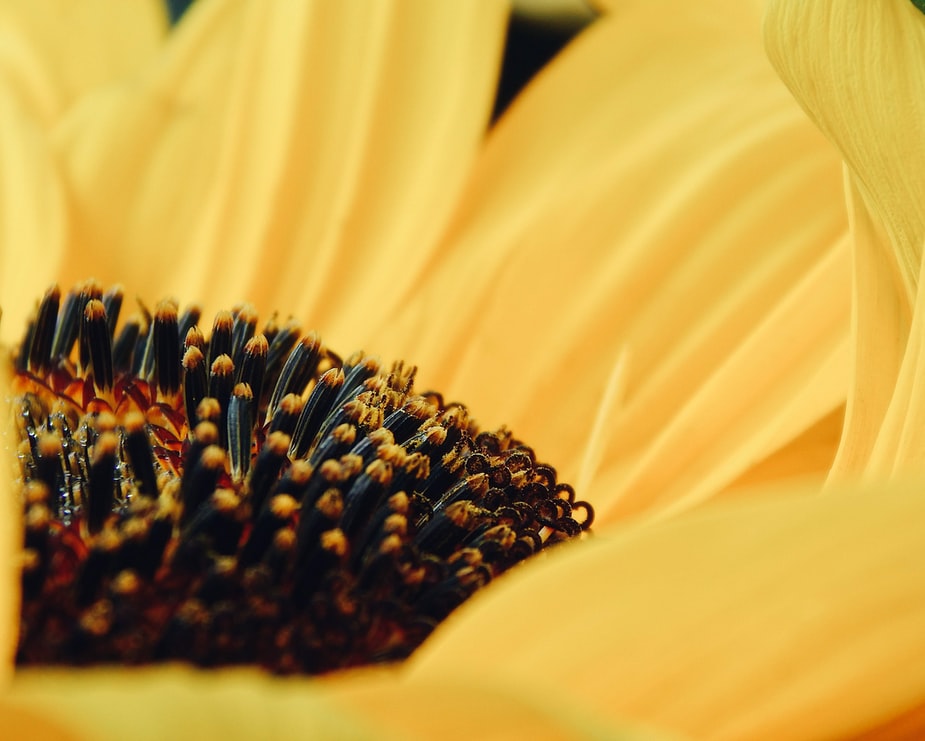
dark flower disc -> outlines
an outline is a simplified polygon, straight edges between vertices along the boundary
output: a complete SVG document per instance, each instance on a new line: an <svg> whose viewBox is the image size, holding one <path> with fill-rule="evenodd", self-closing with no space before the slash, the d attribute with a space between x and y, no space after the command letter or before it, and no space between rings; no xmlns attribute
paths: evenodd
<svg viewBox="0 0 925 741"><path fill-rule="evenodd" d="M507 430L480 431L464 406L412 389L416 369L399 362L388 368L359 352L343 360L295 323L271 320L258 332L258 316L248 305L217 314L206 340L195 307L181 314L170 300L120 323L121 293L90 282L64 295L54 286L39 304L17 356L15 386L24 531L21 622L17 658L18 664L144 663L182 659L203 666L256 664L279 673L313 673L406 657L461 602L507 569L552 544L580 536L592 523L592 508Z"/></svg>

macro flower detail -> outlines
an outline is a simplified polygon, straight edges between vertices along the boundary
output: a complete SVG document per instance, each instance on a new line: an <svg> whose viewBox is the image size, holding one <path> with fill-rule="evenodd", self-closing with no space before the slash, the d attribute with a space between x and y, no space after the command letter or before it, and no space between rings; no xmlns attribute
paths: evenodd
<svg viewBox="0 0 925 741"><path fill-rule="evenodd" d="M507 430L481 431L463 405L445 402L438 392L414 392L415 368L400 362L388 367L359 352L343 360L293 321L270 320L259 332L256 312L246 304L217 314L206 340L195 306L181 313L173 300L120 323L123 292L88 282L63 296L57 287L50 288L38 307L16 357L15 395L23 508L22 613L17 659L20 664L187 661L206 666L254 663L279 673L313 673L406 657L468 596L520 561L554 543L581 536L591 525L594 510Z"/></svg>

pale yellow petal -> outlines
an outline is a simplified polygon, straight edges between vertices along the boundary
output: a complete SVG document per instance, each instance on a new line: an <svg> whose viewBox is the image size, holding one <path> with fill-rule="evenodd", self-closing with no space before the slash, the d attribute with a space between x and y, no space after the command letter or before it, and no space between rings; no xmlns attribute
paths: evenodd
<svg viewBox="0 0 925 741"><path fill-rule="evenodd" d="M744 475L764 457L786 446L843 404L848 386L847 371L851 358L848 332L850 268L846 244L832 249L811 271L790 290L782 289L780 297L754 329L743 334L726 358L720 358L702 384L666 421L642 455L625 470L616 467L602 476L598 486L607 493L600 510L605 521L645 511L664 517L703 501ZM624 413L621 427L627 440L647 412L658 406L654 397ZM685 358L686 363L677 365L676 376L685 372L691 361Z"/></svg>
<svg viewBox="0 0 925 741"><path fill-rule="evenodd" d="M96 87L129 76L151 57L160 44L166 31L165 3L157 0L5 0L0 5L0 78L28 112L38 121L50 126L79 98Z"/></svg>
<svg viewBox="0 0 925 741"><path fill-rule="evenodd" d="M9 398L9 390L11 386L11 361L9 349L0 344L0 437L0 537L0 610L0 685L4 687L12 672L19 618L19 560L22 536L19 526L21 507L17 499L18 494L13 485L15 473L15 453L18 441L12 428L13 416Z"/></svg>
<svg viewBox="0 0 925 741"><path fill-rule="evenodd" d="M925 479L858 489L837 488L827 495L784 489L747 503L720 505L657 525L617 530L509 574L458 611L412 659L411 676L421 681L448 673L534 683L555 689L563 699L578 697L597 713L629 717L696 738L838 738L880 725L922 702L925 692L925 563L922 559Z"/></svg>
<svg viewBox="0 0 925 741"><path fill-rule="evenodd" d="M318 683L312 681L275 679L255 670L233 669L211 672L176 665L145 669L32 670L20 672L5 697L7 705L37 712L83 739L98 741L132 739L157 741L168 738L183 741L201 739L314 738L351 739L380 738L375 729L360 718L339 712L320 696Z"/></svg>
<svg viewBox="0 0 925 741"><path fill-rule="evenodd" d="M374 721L379 733L394 732L397 737L410 739L467 738L503 741L514 738L543 740L612 739L616 741L667 741L681 738L632 720L598 714L577 699L518 678L517 682L495 681L489 670L480 676L458 677L451 671L439 677L407 677L400 673L395 676L346 677L344 681L334 677L324 694L337 700L336 705L348 710L351 714Z"/></svg>
<svg viewBox="0 0 925 741"><path fill-rule="evenodd" d="M793 93L844 156L848 172L848 192L855 238L856 366L843 446L836 463L835 477L865 470L877 473L924 462L915 425L921 426L921 393L915 390L920 352L916 336L922 319L911 318L917 300L925 231L925 215L919 205L925 197L925 154L919 144L925 132L925 72L919 62L925 52L925 17L907 0L889 0L877 3L801 2L793 0L771 2L765 26L769 54Z"/></svg>
<svg viewBox="0 0 925 741"><path fill-rule="evenodd" d="M671 738L619 720L603 719L576 702L563 702L555 695L536 693L520 684L511 685L482 678L476 681L440 677L435 680L406 682L395 671L365 672L315 680L300 678L274 678L254 670L198 671L176 665L149 669L63 671L59 670L25 671L19 675L5 701L10 708L37 713L86 740L175 739L179 741L218 738L230 741L237 739L425 739L442 738L625 739L629 741L666 741Z"/></svg>
<svg viewBox="0 0 925 741"><path fill-rule="evenodd" d="M0 94L0 235L0 342L9 344L18 341L25 327L26 320L36 301L55 278L64 254L67 231L67 217L62 185L43 132L7 94Z"/></svg>
<svg viewBox="0 0 925 741"><path fill-rule="evenodd" d="M854 281L853 329L854 351L851 392L848 398L845 430L832 471L833 480L857 475L869 469L872 454L884 424L884 419L890 406L906 350L912 319L912 310L896 272L889 240L865 204L857 182L849 177L847 184L848 205L853 243Z"/></svg>
<svg viewBox="0 0 925 741"><path fill-rule="evenodd" d="M760 15L751 5L709 2L632 3L593 25L539 76L492 133L439 259L396 316L386 316L374 342L378 351L397 353L418 362L424 380L467 402L485 426L507 423L570 479L575 476L617 354L626 351L625 394L610 415L602 474L621 485L600 488L607 507L626 494L623 512L675 502L682 491L697 499L711 495L839 406L846 395L850 277L839 159L794 103L765 58L760 39ZM644 480L639 464L667 474ZM665 479L672 466L677 485ZM726 432L720 419L737 423Z"/></svg>
<svg viewBox="0 0 925 741"><path fill-rule="evenodd" d="M249 299L265 313L274 308L297 313L337 346L354 344L360 328L391 307L416 281L480 143L489 110L506 15L503 4L485 1L460 3L404 2L206 3L195 5L143 83L86 101L60 128L59 139L80 225L79 238L65 272L70 277L87 271L75 250L94 250L93 274L150 297L168 293L204 300L209 308Z"/></svg>
<svg viewBox="0 0 925 741"><path fill-rule="evenodd" d="M851 173L869 200L868 204L881 224L889 243L880 247L895 256L891 264L910 304L914 300L925 236L925 212L916 206L925 200L925 153L919 143L925 132L925 71L919 63L925 51L925 16L908 0L887 0L875 3L845 3L833 0L806 3L799 0L775 0L769 4L765 25L768 53L786 83L823 132L839 147Z"/></svg>
<svg viewBox="0 0 925 741"><path fill-rule="evenodd" d="M867 467L869 474L899 472L910 468L925 469L925 401L925 316L925 284L919 282L911 326L909 328L909 336L896 384ZM858 376L858 394L877 382L885 383L886 379L876 376L863 378ZM883 327L883 333L889 336L891 328ZM869 304L861 304L860 311Z"/></svg>

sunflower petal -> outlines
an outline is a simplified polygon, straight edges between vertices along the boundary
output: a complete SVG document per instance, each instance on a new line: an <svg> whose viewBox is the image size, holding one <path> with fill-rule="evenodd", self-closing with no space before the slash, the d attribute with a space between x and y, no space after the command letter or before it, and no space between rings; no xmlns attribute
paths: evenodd
<svg viewBox="0 0 925 741"><path fill-rule="evenodd" d="M9 343L19 340L25 327L26 319L36 300L55 278L64 253L67 225L63 189L44 135L18 104L4 93L0 95L0 195L0 304L3 314L0 324L0 342Z"/></svg>
<svg viewBox="0 0 925 741"><path fill-rule="evenodd" d="M67 731L57 724L47 718L43 711L30 711L0 700L0 721L7 739L29 739L29 741L75 741L78 736Z"/></svg>
<svg viewBox="0 0 925 741"><path fill-rule="evenodd" d="M925 236L925 213L917 205L925 201L925 154L919 144L925 132L925 71L919 63L925 51L925 18L909 0L891 0L887 2L846 4L834 0L806 3L795 0L775 0L770 3L764 27L768 53L786 83L822 131L837 145L883 230L895 258L886 265L896 272L910 305L914 300Z"/></svg>
<svg viewBox="0 0 925 741"><path fill-rule="evenodd" d="M511 738L552 739L617 739L621 741L666 741L677 737L626 719L598 715L579 701L542 688L531 682L496 682L489 676L459 678L452 676L409 678L401 674L377 676L372 674L364 678L350 676L330 683L325 694L353 715L372 720L382 732L393 732L399 738L430 739L451 737L505 740Z"/></svg>
<svg viewBox="0 0 925 741"><path fill-rule="evenodd" d="M16 524L21 518L12 484L15 476L12 451L16 449L15 433L12 428L13 415L7 391L11 386L11 364L7 356L8 350L0 344L0 386L4 391L0 396L0 449L3 453L0 463L0 540L0 638L0 684L4 685L12 673L19 619L19 556L21 549L21 533Z"/></svg>
<svg viewBox="0 0 925 741"><path fill-rule="evenodd" d="M768 63L761 48L759 14L752 6L718 1L635 3L593 25L541 74L492 133L439 260L399 314L386 317L376 335L378 346L415 359L434 384L467 401L489 426L506 422L572 478L587 442L582 420L593 420L618 350L625 347L628 359L621 405L611 412L603 476L626 485L603 487L614 515L676 501L677 491L699 487L696 498L707 497L841 405L846 393L850 271L839 159L794 103ZM654 470L688 464L677 490L661 490L662 481L643 482L639 462ZM660 434L682 438L699 419L706 424L696 432L696 454L710 450L710 459L688 455ZM708 420L715 408L718 418L735 419L745 437L729 448L734 432ZM634 501L616 505L632 482Z"/></svg>
<svg viewBox="0 0 925 741"><path fill-rule="evenodd" d="M569 739L618 738L628 741L665 741L671 737L635 726L597 717L579 704L560 702L558 697L535 693L521 685L444 679L404 682L394 671L364 672L319 680L272 678L255 671L229 670L211 673L177 666L143 670L33 671L21 672L6 699L8 707L21 713L39 711L46 718L88 739L184 739L221 738L226 740L264 738L383 739L428 739L441 737ZM51 695L62 701L48 702Z"/></svg>
<svg viewBox="0 0 925 741"><path fill-rule="evenodd" d="M182 741L208 738L235 739L278 738L372 739L380 737L362 719L338 712L320 696L318 682L274 679L254 670L223 670L219 672L205 672L177 665L143 670L123 667L117 670L85 669L78 673L65 670L32 670L20 672L3 700L11 708L35 712L69 730L80 738L105 740L170 738ZM61 703L49 701L52 697L61 699Z"/></svg>
<svg viewBox="0 0 925 741"><path fill-rule="evenodd" d="M862 489L839 488L824 496L782 488L775 497L713 507L657 525L621 529L510 575L459 610L411 662L411 677L421 681L452 671L455 676L477 676L491 666L492 678L536 682L556 688L563 700L578 696L595 712L633 718L695 738L741 738L842 737L878 725L920 703L925 694L925 668L919 658L925 651L925 565L919 555L925 545L923 479Z"/></svg>
<svg viewBox="0 0 925 741"><path fill-rule="evenodd" d="M869 469L874 449L884 427L884 421L894 395L910 333L912 309L898 280L889 241L863 201L857 182L849 176L847 186L848 205L854 251L854 303L853 320L854 350L852 382L847 407L844 433L832 471L832 480L855 476ZM880 470L888 470L892 467L885 461Z"/></svg>
<svg viewBox="0 0 925 741"><path fill-rule="evenodd" d="M132 73L158 49L166 29L164 6L159 0L82 0L76 3L69 0L31 0L27 2L0 2L0 77L28 112L38 121L50 126L79 98L96 87Z"/></svg>
<svg viewBox="0 0 925 741"><path fill-rule="evenodd" d="M100 255L98 277L150 295L179 292L202 299L210 307L249 299L261 309L285 308L311 320L335 346L352 344L370 313L387 310L414 282L444 222L483 133L506 19L504 6L493 2L437 3L421 0L408 3L196 3L142 84L90 100L63 123L58 134L80 221L80 241ZM67 264L68 275L82 272L77 258Z"/></svg>
<svg viewBox="0 0 925 741"><path fill-rule="evenodd" d="M843 445L836 463L835 476L860 472L883 473L911 462L922 465L921 440L914 427L921 427L925 401L916 381L921 361L918 326L925 318L911 318L919 300L922 249L925 244L925 214L919 206L925 198L925 156L919 143L925 133L925 72L919 63L925 51L925 17L907 0L874 3L844 4L829 0L811 3L777 0L769 5L765 32L769 55L801 104L841 152L847 165L849 198L856 249L856 365Z"/></svg>

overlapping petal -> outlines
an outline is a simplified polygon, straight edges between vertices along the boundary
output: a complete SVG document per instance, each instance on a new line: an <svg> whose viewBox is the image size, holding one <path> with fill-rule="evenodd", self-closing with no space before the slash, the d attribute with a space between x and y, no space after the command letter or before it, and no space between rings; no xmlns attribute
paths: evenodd
<svg viewBox="0 0 925 741"><path fill-rule="evenodd" d="M838 157L804 117L763 56L758 11L750 4L661 2L628 4L587 31L534 84L493 131L442 252L396 316L386 316L374 342L416 360L437 385L469 403L486 425L506 422L574 480L595 414L606 419L603 483L594 489L614 517L687 505L710 496L839 407L846 396L850 268ZM625 362L624 393L615 407L599 410L599 401L618 356Z"/></svg>
<svg viewBox="0 0 925 741"><path fill-rule="evenodd" d="M925 649L925 568L919 555L925 545L923 479L853 489L839 487L824 495L783 487L747 503L720 505L660 524L614 530L595 542L551 556L542 568L525 567L467 603L412 660L410 675L419 682L453 669L465 676L477 676L490 664L493 677L554 688L563 703L576 696L598 713L629 717L696 738L835 738L861 732L918 705L925 696L925 669L919 659Z"/></svg>
<svg viewBox="0 0 925 741"><path fill-rule="evenodd" d="M920 145L925 119L925 75L919 62L925 52L925 18L909 0L889 0L879 3L842 3L835 0L807 3L779 0L770 4L765 28L770 56L797 98L840 151L847 165L849 198L855 239L856 367L844 441L837 465L838 473L887 472L906 465L923 463L920 435L922 412L920 329L917 309L923 245L925 241L925 217L919 205L925 197L924 154Z"/></svg>
<svg viewBox="0 0 925 741"><path fill-rule="evenodd" d="M26 1L6 0L0 4L0 76L6 88L33 119L50 128L79 97L97 87L129 76L151 57L161 43L166 29L164 6L159 0L32 0Z"/></svg>
<svg viewBox="0 0 925 741"><path fill-rule="evenodd" d="M406 3L326 2L286 3L226 3L204 0L193 6L161 55L137 84L89 98L61 125L57 135L72 192L78 232L64 274L70 278L87 273L77 250L94 250L94 273L103 280L123 282L131 294L196 296L212 308L248 299L264 312L279 308L309 320L335 346L353 346L361 328L380 312L387 312L418 278L479 145L489 109L506 17L505 6L494 2L434 3L428 0Z"/></svg>

